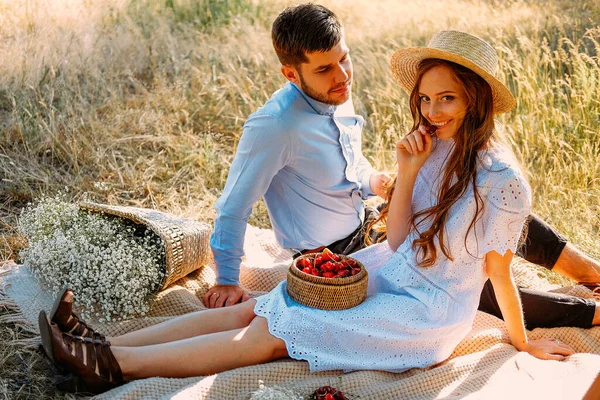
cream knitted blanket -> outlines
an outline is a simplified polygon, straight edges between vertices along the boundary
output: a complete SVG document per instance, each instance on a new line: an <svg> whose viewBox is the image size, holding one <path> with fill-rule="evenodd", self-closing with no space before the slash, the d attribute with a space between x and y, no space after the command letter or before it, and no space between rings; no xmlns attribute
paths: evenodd
<svg viewBox="0 0 600 400"><path fill-rule="evenodd" d="M344 374L338 371L311 374L305 361L283 360L207 376L182 379L154 378L134 381L96 397L103 399L229 399L250 399L261 383L268 387L289 388L307 396L319 386L331 385L360 399L519 399L529 398L558 399L581 399L600 372L600 327L589 329L571 328L537 329L529 332L529 338L553 337L569 344L578 352L562 362L540 360L517 350L509 344L508 334L502 321L492 316L478 312L471 332L459 345L449 359L439 365L424 369L415 369L399 374L376 371L360 371ZM215 274L209 265L176 282L159 294L148 317L104 325L94 324L106 335L118 335L154 324L182 314L205 309L201 297L215 281ZM249 227L246 236L246 254L241 271L241 283L256 296L268 291L285 278L287 268L291 260L291 253L277 246L272 231ZM3 266L4 272L0 274L0 285L11 300L18 304L24 317L34 324L40 309L49 309L54 296L39 288L26 267L13 264ZM583 297L591 297L593 293L582 287L558 288L539 277L523 263L515 263L514 270L517 282L524 286L572 294Z"/></svg>

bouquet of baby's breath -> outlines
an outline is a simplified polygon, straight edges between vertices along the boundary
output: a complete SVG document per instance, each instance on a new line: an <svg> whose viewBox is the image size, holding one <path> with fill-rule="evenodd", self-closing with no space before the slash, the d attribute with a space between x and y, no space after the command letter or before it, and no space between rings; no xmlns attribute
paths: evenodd
<svg viewBox="0 0 600 400"><path fill-rule="evenodd" d="M139 225L126 219L105 214L88 212L80 209L77 204L70 203L60 196L43 198L34 204L30 204L22 211L19 223L20 228L28 240L28 246L19 254L41 282L55 292L68 283L76 295L76 300L83 308L83 318L96 316L100 322L125 319L137 315L143 315L148 311L151 297L160 287L164 275L165 257L165 247L161 238L144 225Z"/></svg>
<svg viewBox="0 0 600 400"><path fill-rule="evenodd" d="M251 394L250 400L303 400L306 398L295 390L279 386L266 386L262 380L259 380L259 389Z"/></svg>

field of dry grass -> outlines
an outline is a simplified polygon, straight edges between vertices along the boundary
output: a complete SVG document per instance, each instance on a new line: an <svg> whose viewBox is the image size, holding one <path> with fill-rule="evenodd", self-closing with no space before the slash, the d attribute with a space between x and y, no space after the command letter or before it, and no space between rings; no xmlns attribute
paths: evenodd
<svg viewBox="0 0 600 400"><path fill-rule="evenodd" d="M17 216L24 204L41 195L66 191L74 199L85 197L101 202L150 207L209 222L214 218L213 205L222 189L245 118L285 82L270 44L269 28L273 18L289 1L261 0L100 0L24 1L0 0L0 260L15 259L25 242L17 230ZM389 56L399 47L424 44L435 31L446 28L466 30L493 42L501 57L502 76L518 98L517 108L501 118L517 156L527 168L534 195L534 210L589 254L600 258L600 25L600 4L594 0L573 2L566 0L416 0L411 2L355 0L329 0L321 2L335 11L344 21L355 68L354 100L357 110L367 118L363 150L377 168L393 169L393 143L411 126L406 97L389 74ZM7 344L0 352L0 398L26 398L43 393L54 395L49 382L41 373L39 354ZM32 334L2 321L0 343ZM264 205L259 202L250 223L265 227L269 224ZM11 312L0 310L0 322Z"/></svg>

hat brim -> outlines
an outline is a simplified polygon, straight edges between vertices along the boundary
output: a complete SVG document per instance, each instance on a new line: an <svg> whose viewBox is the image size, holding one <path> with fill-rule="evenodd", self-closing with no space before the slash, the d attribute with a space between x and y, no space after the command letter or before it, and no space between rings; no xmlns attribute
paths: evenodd
<svg viewBox="0 0 600 400"><path fill-rule="evenodd" d="M394 53L390 62L393 76L403 89L410 95L416 83L416 79L420 62L425 59L434 58L450 61L468 68L476 73L484 79L490 86L492 91L494 110L495 114L503 113L511 110L516 104L516 100L506 86L495 77L484 70L469 60L454 53L433 48L419 47L415 47L398 50Z"/></svg>

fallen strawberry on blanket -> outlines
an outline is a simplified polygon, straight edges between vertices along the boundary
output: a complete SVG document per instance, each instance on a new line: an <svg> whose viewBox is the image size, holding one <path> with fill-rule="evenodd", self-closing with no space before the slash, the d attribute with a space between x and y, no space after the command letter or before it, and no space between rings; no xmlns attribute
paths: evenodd
<svg viewBox="0 0 600 400"><path fill-rule="evenodd" d="M312 400L349 400L342 392L330 386L322 386L315 390L311 397Z"/></svg>
<svg viewBox="0 0 600 400"><path fill-rule="evenodd" d="M356 260L348 257L343 257L330 251L330 250L326 248L320 253L315 253L304 258L299 259L296 264L297 268L306 274L328 278L339 278L356 275L361 271L361 269Z"/></svg>

